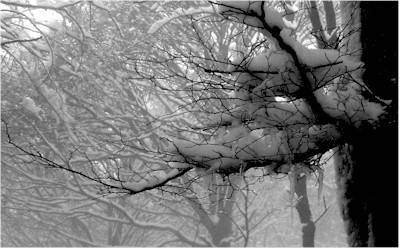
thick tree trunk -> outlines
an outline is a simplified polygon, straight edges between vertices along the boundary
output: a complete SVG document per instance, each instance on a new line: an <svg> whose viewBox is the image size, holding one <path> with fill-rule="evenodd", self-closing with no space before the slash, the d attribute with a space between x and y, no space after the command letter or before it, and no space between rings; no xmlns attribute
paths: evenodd
<svg viewBox="0 0 400 249"><path fill-rule="evenodd" d="M398 241L397 222L398 218L397 213L398 188L397 183L397 126L392 126L387 126L385 131L378 131L370 132L368 136L361 134L357 135L351 144L348 144L340 148L338 159L336 163L338 176L338 187L340 190L341 204L342 212L348 235L349 246L397 246Z"/></svg>
<svg viewBox="0 0 400 249"><path fill-rule="evenodd" d="M362 52L361 59L365 64L366 71L363 79L370 89L381 98L393 100L392 107L389 111L387 119L379 128L361 132L356 130L350 133L352 137L350 142L339 149L339 155L336 159L338 188L342 211L348 235L349 246L398 246L398 207L397 122L397 2L360 2Z"/></svg>

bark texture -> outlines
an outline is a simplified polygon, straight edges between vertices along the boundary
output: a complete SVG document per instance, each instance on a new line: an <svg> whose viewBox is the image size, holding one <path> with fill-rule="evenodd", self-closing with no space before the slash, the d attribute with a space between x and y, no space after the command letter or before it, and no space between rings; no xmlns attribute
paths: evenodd
<svg viewBox="0 0 400 249"><path fill-rule="evenodd" d="M362 51L361 59L365 64L365 73L362 78L369 88L378 96L384 99L389 99L393 101L385 121L376 129L368 128L361 130L353 130L349 131L351 139L349 143L339 148L339 154L336 158L337 176L341 209L348 235L348 242L350 246L361 246L398 247L398 166L397 155L398 151L397 114L397 43L397 8L397 2L360 2L361 37Z"/></svg>

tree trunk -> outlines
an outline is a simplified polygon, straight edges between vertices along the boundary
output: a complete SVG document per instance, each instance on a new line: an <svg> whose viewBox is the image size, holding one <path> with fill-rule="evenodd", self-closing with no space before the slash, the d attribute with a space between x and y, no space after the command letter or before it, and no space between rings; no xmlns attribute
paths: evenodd
<svg viewBox="0 0 400 249"><path fill-rule="evenodd" d="M394 247L398 246L398 203L397 134L397 2L368 2L360 2L361 32L362 55L361 59L365 64L365 73L362 78L369 88L381 98L393 100L386 119L378 129L369 129L368 132L355 130L351 132L351 141L339 149L339 155L336 159L337 177L342 213L348 235L348 242L350 246L387 246Z"/></svg>
<svg viewBox="0 0 400 249"><path fill-rule="evenodd" d="M295 190L296 194L300 199L296 205L296 209L299 215L300 221L302 225L302 235L303 247L314 247L315 230L316 228L314 223L312 219L312 215L308 199L307 186L307 178L304 174L304 176L300 176L296 179Z"/></svg>

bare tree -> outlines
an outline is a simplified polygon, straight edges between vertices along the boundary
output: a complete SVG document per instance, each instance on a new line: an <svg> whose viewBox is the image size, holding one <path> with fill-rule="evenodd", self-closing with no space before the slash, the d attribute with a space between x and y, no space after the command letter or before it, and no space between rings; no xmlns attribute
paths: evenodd
<svg viewBox="0 0 400 249"><path fill-rule="evenodd" d="M152 133L151 123L156 109L146 102L153 87L147 84L137 87L138 80L132 80L132 85L127 87L121 83L134 76L130 62L119 63L120 53L120 46L127 52L126 39L133 39L129 42L136 45L130 52L142 51L143 42L133 40L134 34L122 34L130 27L124 26L124 20L115 19L119 7L109 3L109 9L95 3L54 6L25 4L16 2L6 2L9 8L2 11L14 13L2 20L8 27L7 32L15 36L2 44L5 52L4 63L3 80L3 126L4 142L2 159L5 192L2 199L10 200L2 206L4 210L17 210L33 214L34 218L44 229L57 228L50 230L46 240L29 242L28 244L46 246L55 244L53 238L64 237L58 240L59 245L99 246L104 245L189 245L194 246L229 245L229 241L222 241L228 237L233 241L233 228L226 230L220 228L233 225L231 216L234 210L235 197L224 199L235 191L227 182L220 185L212 181L206 188L214 189L208 194L211 204L205 210L200 204L199 198L191 185L187 186L191 194L179 193L183 201L173 207L172 202L159 195L151 195L152 202L145 199L131 207L130 201L119 201L117 197L98 196L119 191L119 188L106 183L111 179L136 177L140 179L150 173L157 177L157 158L160 153L151 147L158 144ZM34 16L25 16L35 27L34 32L40 33L43 38L23 42L22 49L18 44L19 36L29 36L28 25L23 22L25 10L32 10L49 9L60 16L50 24L37 21ZM125 131L127 127L145 129L148 135L134 147ZM133 12L141 23L146 16L140 16L130 3L126 13ZM104 43L111 37L116 50L106 51ZM124 147L131 148L121 154L113 151L118 143ZM130 153L138 148L141 155L151 154L148 160ZM143 175L125 174L130 169L141 169ZM97 223L103 223L107 229L91 229ZM155 205L157 197L167 202L163 206ZM190 234L201 226L204 231L199 235ZM186 181L193 183L199 175L194 175ZM97 16L107 14L110 19L105 21ZM85 14L89 12L89 25L85 25ZM103 25L110 28L110 32L98 29ZM154 4L143 5L142 9L150 9ZM50 167L66 170L49 172ZM145 208L146 204L152 206L152 212ZM10 229L10 240L16 238ZM25 136L30 139L24 141L17 139ZM31 228L23 226L28 235ZM185 203L194 209L183 208ZM8 186L8 179L16 180ZM82 82L92 82L88 85L81 85ZM138 231L142 231L146 236L140 236ZM112 38L113 32L120 35ZM19 85L11 84L14 79ZM151 98L153 105L158 101ZM149 230L158 236L151 236ZM178 226L170 226L171 221ZM17 78L22 73L24 77Z"/></svg>

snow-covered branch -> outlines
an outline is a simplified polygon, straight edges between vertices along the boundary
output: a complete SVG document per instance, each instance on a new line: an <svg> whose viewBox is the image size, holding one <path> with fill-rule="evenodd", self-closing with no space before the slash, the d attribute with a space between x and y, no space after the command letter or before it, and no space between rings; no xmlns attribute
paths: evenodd
<svg viewBox="0 0 400 249"><path fill-rule="evenodd" d="M170 181L179 177L191 170L191 167L188 167L184 168L180 168L172 169L170 172L166 173L162 176L157 176L157 177L149 175L149 177L139 182L130 182L124 183L120 182L113 184L109 184L116 188L120 188L125 189L129 191L129 194L135 194L149 190L164 186Z"/></svg>
<svg viewBox="0 0 400 249"><path fill-rule="evenodd" d="M185 9L179 9L174 12L172 16L168 16L156 22L154 22L148 31L149 34L153 34L156 32L163 26L174 19L184 16L200 14L208 13L209 14L215 14L215 12L212 6L209 6L205 7L193 8Z"/></svg>
<svg viewBox="0 0 400 249"><path fill-rule="evenodd" d="M300 128L283 131L276 130L268 133L261 129L250 131L246 127L242 126L231 129L219 144L201 144L185 140L174 140L173 145L169 152L178 154L173 161L180 164L192 164L198 167L203 168L209 172L231 173L246 170L252 167L266 167L286 164L300 162L315 154L323 152L336 146L340 141L342 137L338 130L332 125L317 126L316 125L307 127L300 126Z"/></svg>
<svg viewBox="0 0 400 249"><path fill-rule="evenodd" d="M354 60L350 56L341 54L338 51L329 49L311 49L307 48L298 42L290 35L291 30L284 25L282 15L272 8L268 7L264 2L229 2L218 3L220 14L230 17L235 17L239 22L256 27L260 28L262 33L266 33L268 37L272 37L278 44L284 55L289 54L287 61L293 60L295 68L300 74L299 80L293 80L289 77L292 82L287 84L289 89L302 86L303 96L311 106L315 115L321 115L326 114L332 118L343 120L349 124L357 127L363 122L377 122L379 118L384 112L384 108L381 104L368 101L363 97L361 92L367 89L361 78L361 69L363 64ZM251 67L259 71L263 69L267 71L271 68L271 63L275 63L278 68L283 60L266 62L267 59L261 60L262 56L257 56L250 63ZM286 94L290 95L298 92L289 90Z"/></svg>
<svg viewBox="0 0 400 249"><path fill-rule="evenodd" d="M232 62L231 70L234 76L235 88L234 95L236 105L228 111L224 111L212 117L214 125L222 124L227 128L219 128L219 135L216 139L199 143L185 139L174 139L169 152L177 154L174 159L176 167L183 167L178 165L192 164L212 172L238 172L249 165L258 166L299 162L307 157L335 146L341 142L342 137L335 125L335 120L345 121L349 126L359 127L363 122L375 123L384 112L384 106L367 100L360 94L365 87L361 79L363 64L335 50L329 49L310 49L295 40L291 35L291 31L285 24L281 14L263 2L241 2L225 1L217 3L218 12L225 16L232 17L237 21L258 28L276 44L265 53L249 58L236 57ZM276 96L301 98L290 101L273 101ZM234 72L238 69L244 72Z"/></svg>

